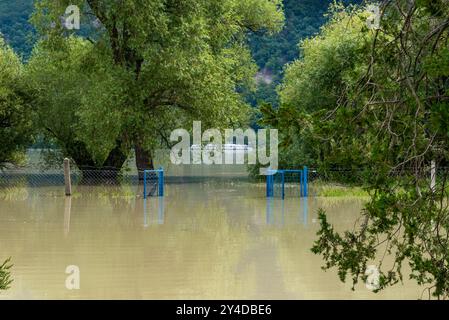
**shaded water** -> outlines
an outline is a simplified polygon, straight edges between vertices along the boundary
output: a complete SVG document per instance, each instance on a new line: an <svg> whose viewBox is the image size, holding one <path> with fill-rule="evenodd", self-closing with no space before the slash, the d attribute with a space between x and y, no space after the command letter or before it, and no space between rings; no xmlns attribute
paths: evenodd
<svg viewBox="0 0 449 320"><path fill-rule="evenodd" d="M331 220L338 229L351 228L363 205L362 199L322 198L274 200L266 202L263 184L203 182L190 184L174 184L166 186L166 197L142 200L140 187L77 187L75 195L70 199L64 198L62 187L0 189L0 261L12 255L14 284L10 290L0 293L0 298L37 299L229 299L417 299L423 291L410 283L392 288L380 294L374 294L361 283L353 293L350 285L339 282L334 271L321 271L322 259L310 252L318 228L317 209L321 207L327 210ZM76 265L80 267L81 290L68 290L65 286L67 265Z"/></svg>

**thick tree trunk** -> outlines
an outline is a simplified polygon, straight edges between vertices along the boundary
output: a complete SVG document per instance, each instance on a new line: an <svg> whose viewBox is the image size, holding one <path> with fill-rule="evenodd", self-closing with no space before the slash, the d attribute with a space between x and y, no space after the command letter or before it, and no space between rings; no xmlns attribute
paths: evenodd
<svg viewBox="0 0 449 320"><path fill-rule="evenodd" d="M154 166L153 159L151 153L145 150L140 146L136 144L135 148L136 166L138 170L139 174L139 180L143 180L143 171L146 170L154 170Z"/></svg>
<svg viewBox="0 0 449 320"><path fill-rule="evenodd" d="M69 145L66 145L66 150L64 150L68 153L63 156L68 156L72 158L79 169L80 168L94 168L95 166L95 162L92 157L90 153L88 152L86 147L84 143L79 142L75 142Z"/></svg>
<svg viewBox="0 0 449 320"><path fill-rule="evenodd" d="M92 161L85 161L81 163L77 162L77 167L81 170L82 174L82 179L81 183L86 185L107 184L116 184L119 182L120 172L123 165L127 159L127 155L122 151L120 141L117 141L117 145L109 154L103 166L99 167L95 165L91 165Z"/></svg>
<svg viewBox="0 0 449 320"><path fill-rule="evenodd" d="M128 157L128 155L123 152L121 146L121 142L117 140L117 146L109 153L108 157L105 162L104 161L103 167L108 168L110 168L114 170L120 171L123 165L126 161Z"/></svg>

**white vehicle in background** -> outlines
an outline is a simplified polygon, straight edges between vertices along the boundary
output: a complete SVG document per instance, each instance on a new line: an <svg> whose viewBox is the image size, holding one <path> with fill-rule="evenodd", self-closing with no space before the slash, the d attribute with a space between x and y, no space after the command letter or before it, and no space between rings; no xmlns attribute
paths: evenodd
<svg viewBox="0 0 449 320"><path fill-rule="evenodd" d="M222 152L226 153L231 152L251 152L254 150L251 146L244 144L223 144L222 147ZM211 151L217 151L219 150L219 146L211 143L204 146L205 147L195 144L190 147L191 151L200 151L204 150Z"/></svg>
<svg viewBox="0 0 449 320"><path fill-rule="evenodd" d="M192 151L201 151L202 149L202 147L200 145L194 144L193 145L192 144L190 148L191 150Z"/></svg>
<svg viewBox="0 0 449 320"><path fill-rule="evenodd" d="M218 145L214 144L207 144L204 148L204 150L209 151L219 151L219 149L220 149Z"/></svg>
<svg viewBox="0 0 449 320"><path fill-rule="evenodd" d="M235 150L235 145L233 144L224 144L223 146L223 150L226 151L231 151Z"/></svg>

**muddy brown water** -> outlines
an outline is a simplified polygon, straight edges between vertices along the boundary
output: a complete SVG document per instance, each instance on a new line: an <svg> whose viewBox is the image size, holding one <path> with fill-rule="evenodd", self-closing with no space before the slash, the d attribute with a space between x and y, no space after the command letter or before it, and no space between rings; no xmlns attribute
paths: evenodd
<svg viewBox="0 0 449 320"><path fill-rule="evenodd" d="M318 228L317 217L318 208L326 209L332 223L339 229L351 228L363 205L364 198L311 198L307 200L289 197L284 201L276 199L269 201L265 198L263 185L244 183L217 183L200 182L187 184L168 184L165 198L141 199L141 187L78 186L72 198L64 197L62 187L45 187L35 188L19 187L0 190L0 261L12 256L14 265L12 274L14 281L10 290L0 293L0 299L271 299L417 299L423 290L409 281L378 294L372 292L363 284L358 285L355 291L351 291L351 284L340 283L334 270L325 272L321 270L322 260L310 252ZM80 290L66 289L66 268L70 265L78 266L80 271Z"/></svg>

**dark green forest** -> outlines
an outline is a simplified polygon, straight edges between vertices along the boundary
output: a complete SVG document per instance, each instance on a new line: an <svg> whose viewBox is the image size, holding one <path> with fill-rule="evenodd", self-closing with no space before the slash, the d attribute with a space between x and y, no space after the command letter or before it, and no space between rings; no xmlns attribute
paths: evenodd
<svg viewBox="0 0 449 320"><path fill-rule="evenodd" d="M285 25L281 32L275 35L259 34L250 34L249 41L253 56L260 70L260 77L261 81L258 81L258 87L256 92L252 94L248 94L248 100L252 105L256 105L262 101L270 103L277 106L279 102L277 97L276 88L282 79L285 65L292 62L300 56L300 49L299 45L300 41L318 33L320 29L328 20L327 13L330 5L335 1L332 0L284 0ZM362 0L343 0L342 3L346 5L362 3Z"/></svg>
<svg viewBox="0 0 449 320"><path fill-rule="evenodd" d="M25 57L28 57L31 51L33 44L32 37L31 39L33 29L28 20L33 8L33 0L17 0L13 1L7 0L0 0L0 30L7 42L16 52Z"/></svg>
<svg viewBox="0 0 449 320"><path fill-rule="evenodd" d="M253 56L261 70L265 70L272 75L278 75L282 70L285 64L291 62L298 57L299 51L298 45L301 40L316 34L327 19L325 15L329 7L334 2L331 0L284 0L285 25L282 31L275 35L260 35L256 34L251 36L249 41L252 49ZM342 2L346 4L355 3L360 3L360 0L347 0Z"/></svg>

